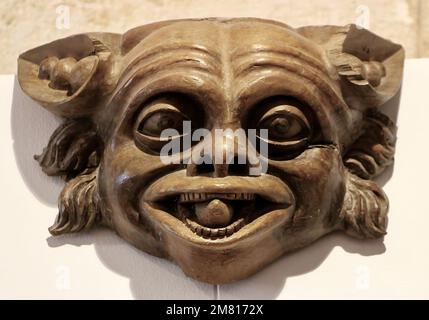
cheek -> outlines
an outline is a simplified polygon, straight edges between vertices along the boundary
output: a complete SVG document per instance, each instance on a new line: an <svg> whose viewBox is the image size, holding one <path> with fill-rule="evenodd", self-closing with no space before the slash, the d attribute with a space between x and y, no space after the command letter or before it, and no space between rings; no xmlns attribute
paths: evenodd
<svg viewBox="0 0 429 320"><path fill-rule="evenodd" d="M137 209L139 196L147 184L155 178L165 166L160 160L158 156L154 156L146 154L137 148L132 140L122 141L114 140L107 145L100 165L99 176L99 189L101 198L110 215L113 227L121 236L141 249L156 255L160 255L160 248L156 248L156 253L152 250L160 245L156 235L148 221L142 221Z"/></svg>
<svg viewBox="0 0 429 320"><path fill-rule="evenodd" d="M333 147L319 147L309 149L293 160L269 163L273 169L292 189L295 194L297 202L297 209L294 216L292 230L306 229L311 225L318 225L322 228L326 228L330 224L335 221L340 212L345 194L345 171L341 156L337 149Z"/></svg>
<svg viewBox="0 0 429 320"><path fill-rule="evenodd" d="M100 168L100 184L103 192L109 195L108 202L114 201L112 200L123 202L122 199L129 201L131 199L135 200L146 184L153 180L166 166L160 160L160 156L146 154L136 147L134 142L130 140L118 142L113 140L106 148Z"/></svg>

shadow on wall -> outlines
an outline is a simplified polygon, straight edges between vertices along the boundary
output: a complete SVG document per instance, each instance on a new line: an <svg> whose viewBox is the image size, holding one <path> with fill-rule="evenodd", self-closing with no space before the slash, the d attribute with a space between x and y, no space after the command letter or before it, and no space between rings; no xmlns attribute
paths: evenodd
<svg viewBox="0 0 429 320"><path fill-rule="evenodd" d="M60 247L55 250L61 250L61 246L66 244L76 246L89 245L94 246L97 255L102 263L110 270L129 279L130 290L134 298L139 299L215 299L215 290L214 286L196 281L187 277L182 273L181 269L171 262L147 254L137 249L126 242L109 229L100 227L90 231L79 234L72 234L55 237L48 237L47 244L51 247Z"/></svg>
<svg viewBox="0 0 429 320"><path fill-rule="evenodd" d="M384 253L386 249L382 239L370 240L360 240L352 238L340 232L334 232L323 237L309 246L292 253L287 254L263 270L247 279L237 283L224 285L220 287L232 292L239 289L241 283L249 288L254 288L257 290L240 290L240 296L234 296L234 298L241 299L275 299L283 291L287 291L287 279L311 272L321 265L335 247L341 247L345 252L367 256L378 255ZM220 296L222 300L222 289ZM252 282L250 287L248 282ZM229 292L228 296L232 295Z"/></svg>
<svg viewBox="0 0 429 320"><path fill-rule="evenodd" d="M102 228L98 228L90 232L47 238L47 244L52 247L60 247L66 244L77 246L92 245L103 264L112 271L128 278L130 282L130 290L136 299L216 299L216 287L187 278L178 267L168 261L151 256L136 249L115 235L113 231ZM21 90L16 79L14 85L12 112L12 134L14 141L14 148L17 164L23 179L30 190L39 200L49 206L57 206L57 198L64 183L58 178L47 177L33 158L33 154L39 154L47 143L51 134L62 121L39 106L25 95ZM326 236L310 246L288 255L280 259L244 282L252 281L258 290L253 291L247 290L245 296L239 296L235 298L254 299L275 299L282 290L287 290L287 278L296 276L310 272L318 267L327 258L334 247L339 246L348 252L365 256L381 254L386 250L382 239L369 241L356 240L339 233L335 233ZM399 107L400 93L381 109L396 119ZM380 177L379 182L382 186L388 181L393 172L393 166ZM241 282L227 286L240 286Z"/></svg>

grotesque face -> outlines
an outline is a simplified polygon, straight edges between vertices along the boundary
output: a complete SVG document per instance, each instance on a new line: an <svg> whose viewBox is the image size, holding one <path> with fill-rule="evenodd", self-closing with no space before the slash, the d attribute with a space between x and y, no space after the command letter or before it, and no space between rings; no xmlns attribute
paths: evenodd
<svg viewBox="0 0 429 320"><path fill-rule="evenodd" d="M24 90L48 109L69 119L54 133L48 146L38 160L47 174L66 175L68 181L60 197L60 215L50 230L54 235L79 231L101 223L110 227L131 244L148 253L174 260L189 276L211 283L225 283L249 276L286 252L305 246L330 231L341 230L358 237L380 237L386 230L387 200L380 188L369 179L381 172L393 159L395 125L375 108L393 96L400 84L403 53L400 47L354 27L311 27L295 29L276 22L254 19L164 21L134 29L122 36L97 33L72 37L30 51L20 56L19 79Z"/></svg>

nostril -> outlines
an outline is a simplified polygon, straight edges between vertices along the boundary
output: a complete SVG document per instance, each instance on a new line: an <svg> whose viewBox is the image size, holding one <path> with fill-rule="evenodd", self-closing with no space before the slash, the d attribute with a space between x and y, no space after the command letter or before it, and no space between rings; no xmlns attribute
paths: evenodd
<svg viewBox="0 0 429 320"><path fill-rule="evenodd" d="M208 176L223 177L228 175L245 176L249 175L249 164L246 158L238 156L234 156L227 165L226 163L220 164L214 164L209 161L204 161L200 164L187 164L187 176L197 176L199 175L204 176Z"/></svg>
<svg viewBox="0 0 429 320"><path fill-rule="evenodd" d="M240 175L245 176L249 174L249 168L248 163L246 158L238 157L240 156L235 156L230 162L228 166L228 174L231 175Z"/></svg>
<svg viewBox="0 0 429 320"><path fill-rule="evenodd" d="M213 173L214 171L214 167L212 163L202 163L198 165L197 166L197 174L199 175L203 175L209 173Z"/></svg>

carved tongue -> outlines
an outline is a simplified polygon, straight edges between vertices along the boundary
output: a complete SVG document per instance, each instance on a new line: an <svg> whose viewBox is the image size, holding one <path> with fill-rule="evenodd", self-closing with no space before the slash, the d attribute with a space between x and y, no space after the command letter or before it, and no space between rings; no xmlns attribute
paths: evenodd
<svg viewBox="0 0 429 320"><path fill-rule="evenodd" d="M233 209L231 205L222 201L218 199L214 199L206 202L200 202L195 204L195 213L200 224L207 227L221 227L229 225L231 222L233 214Z"/></svg>

